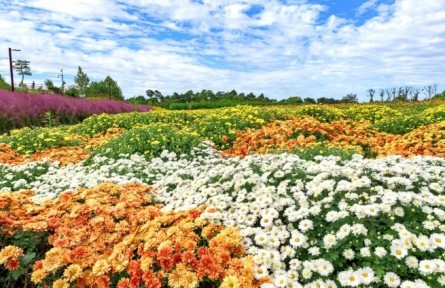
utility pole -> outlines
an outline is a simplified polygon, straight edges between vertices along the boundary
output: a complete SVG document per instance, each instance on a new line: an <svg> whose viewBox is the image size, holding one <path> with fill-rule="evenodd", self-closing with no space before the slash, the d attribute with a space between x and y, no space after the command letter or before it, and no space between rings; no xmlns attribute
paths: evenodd
<svg viewBox="0 0 445 288"><path fill-rule="evenodd" d="M64 92L64 84L65 86L63 71L63 67L61 70L61 74L58 74L58 78L61 78L62 82L61 90L62 92L62 96Z"/></svg>
<svg viewBox="0 0 445 288"><path fill-rule="evenodd" d="M11 92L14 92L14 87L13 70L13 66L12 55L12 51L22 51L18 49L16 49L8 48L9 54L10 73L11 81Z"/></svg>

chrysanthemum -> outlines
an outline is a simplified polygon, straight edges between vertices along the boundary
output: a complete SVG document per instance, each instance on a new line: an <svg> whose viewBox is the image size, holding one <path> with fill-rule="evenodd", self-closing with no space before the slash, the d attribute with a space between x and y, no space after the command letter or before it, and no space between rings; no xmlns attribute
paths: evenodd
<svg viewBox="0 0 445 288"><path fill-rule="evenodd" d="M363 268L357 270L357 271L360 276L360 279L363 284L368 285L375 281L375 274L373 270L369 267L365 267Z"/></svg>
<svg viewBox="0 0 445 288"><path fill-rule="evenodd" d="M419 262L417 258L413 256L408 256L405 260L406 265L410 268L413 269L418 267L418 262Z"/></svg>
<svg viewBox="0 0 445 288"><path fill-rule="evenodd" d="M100 276L106 274L110 270L110 266L106 260L105 259L101 259L95 262L97 263L94 264L92 269L93 275L98 276Z"/></svg>
<svg viewBox="0 0 445 288"><path fill-rule="evenodd" d="M64 279L59 279L53 282L53 286L51 287L56 288L69 288L70 286L70 284Z"/></svg>
<svg viewBox="0 0 445 288"><path fill-rule="evenodd" d="M0 264L4 264L8 259L13 258L17 258L23 255L23 251L21 248L14 246L10 245L5 247L0 251Z"/></svg>
<svg viewBox="0 0 445 288"><path fill-rule="evenodd" d="M403 244L395 240L391 244L391 255L397 258L398 259L403 259L408 253L407 249L403 246Z"/></svg>
<svg viewBox="0 0 445 288"><path fill-rule="evenodd" d="M346 259L350 260L354 258L354 254L355 254L353 250L351 249L346 249L342 254Z"/></svg>
<svg viewBox="0 0 445 288"><path fill-rule="evenodd" d="M422 260L419 262L419 266L418 268L422 275L429 275L435 272L436 265L435 264L432 260Z"/></svg>
<svg viewBox="0 0 445 288"><path fill-rule="evenodd" d="M67 278L68 282L71 282L77 279L82 273L82 269L80 265L76 264L72 264L66 268L63 275Z"/></svg>
<svg viewBox="0 0 445 288"><path fill-rule="evenodd" d="M336 236L333 234L328 234L324 236L323 241L325 249L329 249L333 247L337 243Z"/></svg>
<svg viewBox="0 0 445 288"><path fill-rule="evenodd" d="M306 236L299 232L295 230L291 232L290 245L295 248L300 247L306 243Z"/></svg>
<svg viewBox="0 0 445 288"><path fill-rule="evenodd" d="M390 287L397 287L399 286L401 281L399 276L396 274L392 272L388 272L384 275L384 279L383 279L386 285Z"/></svg>
<svg viewBox="0 0 445 288"><path fill-rule="evenodd" d="M237 277L232 275L229 275L224 278L220 286L220 288L236 288L240 287L240 285Z"/></svg>

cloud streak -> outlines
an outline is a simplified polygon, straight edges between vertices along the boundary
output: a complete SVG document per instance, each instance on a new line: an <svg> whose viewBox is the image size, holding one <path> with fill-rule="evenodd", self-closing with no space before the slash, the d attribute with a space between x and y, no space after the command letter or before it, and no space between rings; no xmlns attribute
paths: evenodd
<svg viewBox="0 0 445 288"><path fill-rule="evenodd" d="M260 0L241 1L213 0L194 1L188 0L136 0L128 4L123 1L93 0L73 0L65 3L46 0L0 1L2 18L0 22L0 51L6 51L0 58L0 73L4 76L8 75L7 46L23 50L14 54L14 58L30 60L33 76L29 78L41 83L48 78L57 83L57 72L64 68L66 82L70 85L79 65L94 80L103 80L107 74L117 81L126 96L144 95L146 89L158 89L164 94L202 89L262 93L269 97L278 99L298 95L304 97L341 97L349 93L357 93L363 101L366 89L410 85L443 84L443 64L445 60L445 2L438 0L425 1L421 6L416 0L376 1L364 1L347 17L329 13L332 4L324 4L319 1L294 1Z"/></svg>

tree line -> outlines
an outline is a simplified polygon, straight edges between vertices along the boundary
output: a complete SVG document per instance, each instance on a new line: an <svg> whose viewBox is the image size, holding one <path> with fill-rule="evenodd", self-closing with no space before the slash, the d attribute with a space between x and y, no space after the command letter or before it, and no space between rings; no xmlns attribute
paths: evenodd
<svg viewBox="0 0 445 288"><path fill-rule="evenodd" d="M74 79L74 84L65 90L65 82L62 77L62 82L61 86L56 86L51 79L47 79L43 82L47 90L59 94L63 94L74 97L104 98L119 100L124 100L123 94L117 82L109 76L106 76L104 80L98 81L90 81L88 75L84 72L80 66L78 66L78 71ZM24 60L16 60L14 63L14 69L21 77L21 81L18 86L25 89L29 88L24 84L24 79L25 75L32 76L30 61ZM1 81L0 82L0 88L9 89L10 85L6 83L0 74ZM34 90L35 88L34 80L31 89ZM43 90L43 86L36 90Z"/></svg>
<svg viewBox="0 0 445 288"><path fill-rule="evenodd" d="M159 90L146 90L145 96L140 95L127 99L130 103L157 105L163 107L169 107L173 104L177 103L181 104L215 102L219 102L223 101L235 103L249 103L261 105L274 104L315 104L358 103L358 99L357 94L350 93L339 99L324 97L320 97L315 99L310 97L303 98L298 96L292 96L282 100L271 99L267 97L262 93L257 95L251 92L247 94L243 93L238 93L235 89L228 92L219 91L215 93L211 90L204 89L204 90L197 92L190 90L184 93L179 93L175 92L171 95L163 95ZM105 98L119 100L124 100L123 93L117 82L109 76L106 76L104 80L98 81L91 81L86 73L78 65L78 70L74 80L74 84L65 90L65 83L62 77L62 82L61 86L56 86L52 80L48 79L44 81L47 90L60 94L63 94L74 97ZM372 88L366 91L370 102L413 101L420 101L421 95L425 95L424 100L429 100L435 98L445 98L445 90L441 93L437 94L437 84L431 84L423 87L405 86L382 89L377 90ZM24 87L24 79L25 75L32 75L30 65L30 61L24 60L16 60L14 64L14 69L22 76L19 87ZM0 88L7 89L11 86L6 83L0 74Z"/></svg>

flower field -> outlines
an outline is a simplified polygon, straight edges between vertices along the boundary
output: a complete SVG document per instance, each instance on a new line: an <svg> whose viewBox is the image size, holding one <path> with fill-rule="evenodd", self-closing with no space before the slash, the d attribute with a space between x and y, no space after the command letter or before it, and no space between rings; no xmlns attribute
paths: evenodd
<svg viewBox="0 0 445 288"><path fill-rule="evenodd" d="M345 287L445 287L445 102L387 105L376 104L327 106L238 107L193 111L156 111L93 115L77 125L15 130L0 139L0 287Z"/></svg>

